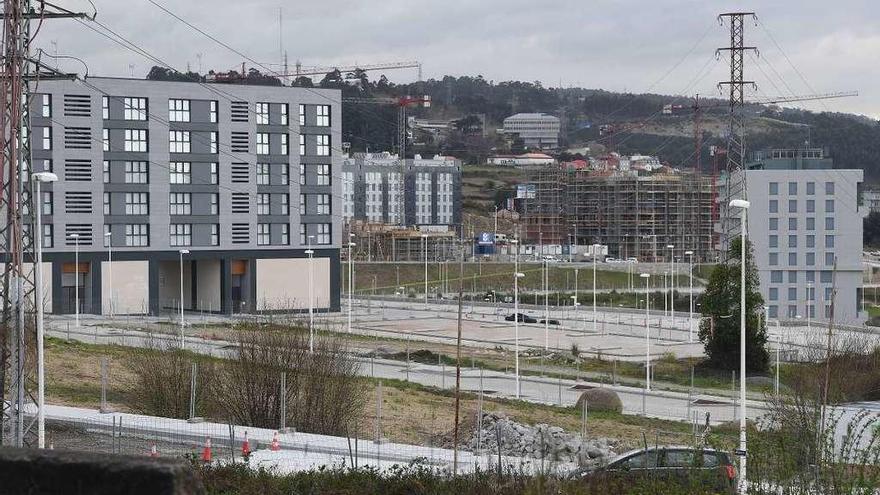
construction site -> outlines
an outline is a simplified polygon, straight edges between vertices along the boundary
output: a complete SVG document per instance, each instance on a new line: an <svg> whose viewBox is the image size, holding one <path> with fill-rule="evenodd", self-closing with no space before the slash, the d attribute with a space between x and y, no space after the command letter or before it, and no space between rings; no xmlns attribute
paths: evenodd
<svg viewBox="0 0 880 495"><path fill-rule="evenodd" d="M353 243L351 257L357 261L375 262L390 261L441 261L458 259L458 235L453 231L433 231L382 223L374 223L354 220L349 225ZM342 256L344 260L348 257L348 251L343 251Z"/></svg>
<svg viewBox="0 0 880 495"><path fill-rule="evenodd" d="M624 259L633 257L641 261L662 261L668 258L668 245L674 245L676 252L692 251L695 261L714 261L712 205L713 201L713 177L690 171L679 172L664 168L653 174L641 174L635 170L604 172L570 167L562 164L532 170L528 183L534 185L534 194L524 200L524 223L527 242L544 244L581 245L600 244L607 245L609 255Z"/></svg>

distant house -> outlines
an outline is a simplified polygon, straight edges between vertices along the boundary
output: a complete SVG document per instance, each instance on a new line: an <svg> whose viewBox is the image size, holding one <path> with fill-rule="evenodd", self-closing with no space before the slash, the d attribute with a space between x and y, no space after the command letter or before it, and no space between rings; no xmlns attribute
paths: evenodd
<svg viewBox="0 0 880 495"><path fill-rule="evenodd" d="M561 126L560 119L554 116L542 113L518 113L504 119L502 133L519 137L526 148L548 150L556 150L559 146L559 135Z"/></svg>
<svg viewBox="0 0 880 495"><path fill-rule="evenodd" d="M520 167L518 166L550 165L555 163L555 159L547 154L539 153L527 153L520 155L496 155L489 158L488 163L492 165Z"/></svg>

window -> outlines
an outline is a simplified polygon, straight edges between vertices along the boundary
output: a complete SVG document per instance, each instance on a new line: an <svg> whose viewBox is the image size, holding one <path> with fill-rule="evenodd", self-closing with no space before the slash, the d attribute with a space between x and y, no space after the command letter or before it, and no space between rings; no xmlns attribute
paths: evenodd
<svg viewBox="0 0 880 495"><path fill-rule="evenodd" d="M320 164L316 166L316 185L327 186L325 185L330 185L330 164Z"/></svg>
<svg viewBox="0 0 880 495"><path fill-rule="evenodd" d="M658 463L658 454L656 450L652 450L650 451L638 453L624 459L615 464L613 464L608 468L613 470L618 469L626 470L635 469L644 469L650 467L656 467Z"/></svg>
<svg viewBox="0 0 880 495"><path fill-rule="evenodd" d="M831 283L832 281L833 272L831 271L822 271L820 274L820 282L823 283Z"/></svg>
<svg viewBox="0 0 880 495"><path fill-rule="evenodd" d="M302 126L306 125L305 110L305 105L301 104L299 106L299 125Z"/></svg>
<svg viewBox="0 0 880 495"><path fill-rule="evenodd" d="M778 248L778 236L776 235L770 235L768 239L768 247L771 248Z"/></svg>
<svg viewBox="0 0 880 495"><path fill-rule="evenodd" d="M788 238L788 247L791 248L796 248L797 246L797 235L789 235Z"/></svg>
<svg viewBox="0 0 880 495"><path fill-rule="evenodd" d="M53 214L53 195L52 191L42 191L42 204L41 202L42 215L49 216Z"/></svg>
<svg viewBox="0 0 880 495"><path fill-rule="evenodd" d="M104 192L103 195L103 214L106 215L110 215L111 213L111 194L108 192Z"/></svg>
<svg viewBox="0 0 880 495"><path fill-rule="evenodd" d="M43 224L43 247L48 248L53 247L53 224Z"/></svg>
<svg viewBox="0 0 880 495"><path fill-rule="evenodd" d="M835 183L833 182L825 182L825 194L828 195L834 195L835 193Z"/></svg>
<svg viewBox="0 0 880 495"><path fill-rule="evenodd" d="M149 246L149 225L145 224L125 224L125 246L134 246L138 247Z"/></svg>
<svg viewBox="0 0 880 495"><path fill-rule="evenodd" d="M770 305L769 308L768 312L768 316L772 318L777 318L778 316L778 306L776 305Z"/></svg>
<svg viewBox="0 0 880 495"><path fill-rule="evenodd" d="M834 230L835 226L834 217L825 217L825 230Z"/></svg>
<svg viewBox="0 0 880 495"><path fill-rule="evenodd" d="M147 130L141 129L124 129L124 151L133 152L148 152L147 134Z"/></svg>
<svg viewBox="0 0 880 495"><path fill-rule="evenodd" d="M778 200L770 200L769 203L769 213L778 213Z"/></svg>
<svg viewBox="0 0 880 495"><path fill-rule="evenodd" d="M301 134L299 136L299 152L300 156L302 156L306 155L305 135Z"/></svg>
<svg viewBox="0 0 880 495"><path fill-rule="evenodd" d="M281 185L289 185L289 165L287 164L281 164L280 169L281 167L280 175Z"/></svg>
<svg viewBox="0 0 880 495"><path fill-rule="evenodd" d="M301 214L306 214L306 205L305 194L300 194L300 201L299 210Z"/></svg>
<svg viewBox="0 0 880 495"><path fill-rule="evenodd" d="M215 246L219 245L219 224L212 224L211 227L210 240L210 244Z"/></svg>
<svg viewBox="0 0 880 495"><path fill-rule="evenodd" d="M209 131L210 140L210 144L209 153L218 153L218 133L215 131L211 131L210 133Z"/></svg>
<svg viewBox="0 0 880 495"><path fill-rule="evenodd" d="M788 253L788 265L791 266L796 266L797 264L797 253L795 252L792 252Z"/></svg>
<svg viewBox="0 0 880 495"><path fill-rule="evenodd" d="M218 101L210 101L209 119L211 123L218 123Z"/></svg>
<svg viewBox="0 0 880 495"><path fill-rule="evenodd" d="M270 104L266 103L259 102L255 104L256 124L260 124L265 125L269 124L269 105Z"/></svg>
<svg viewBox="0 0 880 495"><path fill-rule="evenodd" d="M102 171L103 183L107 184L111 182L110 163L109 161L105 160L104 159L102 166Z"/></svg>
<svg viewBox="0 0 880 495"><path fill-rule="evenodd" d="M286 102L280 105L280 124L285 126L289 124L289 119L288 114L289 106Z"/></svg>
<svg viewBox="0 0 880 495"><path fill-rule="evenodd" d="M331 243L331 224L327 223L321 224L316 224L316 244L321 245L326 245Z"/></svg>
<svg viewBox="0 0 880 495"><path fill-rule="evenodd" d="M42 94L41 111L41 116L48 118L52 116L51 107L51 98L52 98L50 94Z"/></svg>
<svg viewBox="0 0 880 495"><path fill-rule="evenodd" d="M797 182L789 182L788 185L788 194L791 195L797 195L798 193L798 186Z"/></svg>
<svg viewBox="0 0 880 495"><path fill-rule="evenodd" d="M316 105L316 126L329 127L330 125L330 105Z"/></svg>
<svg viewBox="0 0 880 495"><path fill-rule="evenodd" d="M825 265L827 266L831 266L833 265L835 260L835 256L833 252L826 252L825 255Z"/></svg>
<svg viewBox="0 0 880 495"><path fill-rule="evenodd" d="M191 140L190 131L173 131L169 131L169 152L174 153L190 153L191 147Z"/></svg>
<svg viewBox="0 0 880 495"><path fill-rule="evenodd" d="M769 221L769 230L774 231L778 230L778 218L770 218Z"/></svg>
<svg viewBox="0 0 880 495"><path fill-rule="evenodd" d="M257 215L270 215L270 194L266 193L258 193L257 196Z"/></svg>
<svg viewBox="0 0 880 495"><path fill-rule="evenodd" d="M266 223L259 223L257 226L257 245L270 245L270 225Z"/></svg>
<svg viewBox="0 0 880 495"><path fill-rule="evenodd" d="M825 200L825 212L828 213L833 213L835 209L835 201L832 199L827 199L829 200Z"/></svg>
<svg viewBox="0 0 880 495"><path fill-rule="evenodd" d="M125 215L149 215L148 193L131 193L127 192L125 195Z"/></svg>
<svg viewBox="0 0 880 495"><path fill-rule="evenodd" d="M280 150L280 154L284 155L288 155L289 153L289 135L287 134L280 134L280 138L281 143Z"/></svg>
<svg viewBox="0 0 880 495"><path fill-rule="evenodd" d="M301 185L306 185L306 168L305 164L300 164L300 168L299 183Z"/></svg>
<svg viewBox="0 0 880 495"><path fill-rule="evenodd" d="M52 131L51 127L42 127L42 150L52 150Z"/></svg>
<svg viewBox="0 0 880 495"><path fill-rule="evenodd" d="M815 246L815 235L807 235L806 238L806 247L809 248L814 248Z"/></svg>
<svg viewBox="0 0 880 495"><path fill-rule="evenodd" d="M282 214L287 215L291 214L290 213L289 208L289 194L282 194L280 195L281 203L281 208Z"/></svg>
<svg viewBox="0 0 880 495"><path fill-rule="evenodd" d="M170 242L171 246L190 246L192 241L191 232L192 228L191 224L171 224L169 231Z"/></svg>
<svg viewBox="0 0 880 495"><path fill-rule="evenodd" d="M124 120L147 121L147 98L128 97L123 98L124 110Z"/></svg>
<svg viewBox="0 0 880 495"><path fill-rule="evenodd" d="M211 203L210 208L210 212L213 216L219 214L219 193L212 193L210 196L210 201Z"/></svg>
<svg viewBox="0 0 880 495"><path fill-rule="evenodd" d="M125 164L125 183L132 184L145 184L149 183L148 168L148 163L144 161L127 161Z"/></svg>
<svg viewBox="0 0 880 495"><path fill-rule="evenodd" d="M779 270L773 270L775 271L771 271L771 283L782 283L783 279L783 272Z"/></svg>
<svg viewBox="0 0 880 495"><path fill-rule="evenodd" d="M316 156L330 156L330 135L316 135Z"/></svg>
<svg viewBox="0 0 880 495"><path fill-rule="evenodd" d="M169 122L190 122L190 100L182 99L169 99Z"/></svg>
<svg viewBox="0 0 880 495"><path fill-rule="evenodd" d="M814 231L815 229L815 218L813 217L807 217L806 220L806 230L810 231Z"/></svg>
<svg viewBox="0 0 880 495"><path fill-rule="evenodd" d="M812 283L815 282L815 272L813 271L807 271L806 274L806 280L808 283Z"/></svg>
<svg viewBox="0 0 880 495"><path fill-rule="evenodd" d="M768 264L771 266L778 266L779 262L778 261L778 253L772 252L770 254L769 252Z"/></svg>
<svg viewBox="0 0 880 495"><path fill-rule="evenodd" d="M787 279L788 283L797 283L797 276L798 272L795 270L790 270L787 272L788 276Z"/></svg>
<svg viewBox="0 0 880 495"><path fill-rule="evenodd" d="M218 164L216 163L210 163L210 177L209 179L211 184L217 184L218 182Z"/></svg>
<svg viewBox="0 0 880 495"><path fill-rule="evenodd" d="M769 195L778 195L778 182L770 182L769 185Z"/></svg>
<svg viewBox="0 0 880 495"><path fill-rule="evenodd" d="M289 245L290 243L289 228L289 224L280 224L281 228L281 244L284 245Z"/></svg>
<svg viewBox="0 0 880 495"><path fill-rule="evenodd" d="M300 233L300 239L299 243L302 245L306 245L307 243L306 229L306 225L301 223L299 227Z"/></svg>
<svg viewBox="0 0 880 495"><path fill-rule="evenodd" d="M797 200L789 200L788 203L788 212L791 213L796 213L797 211Z"/></svg>
<svg viewBox="0 0 880 495"><path fill-rule="evenodd" d="M109 111L109 97L107 96L102 96L102 118L104 119L108 119L110 118Z"/></svg>
<svg viewBox="0 0 880 495"><path fill-rule="evenodd" d="M105 128L103 129L102 130L102 147L103 151L110 151L110 136L109 129Z"/></svg>
<svg viewBox="0 0 880 495"><path fill-rule="evenodd" d="M811 200L806 200L806 212L809 213L814 213L815 211L815 200L809 199Z"/></svg>
<svg viewBox="0 0 880 495"><path fill-rule="evenodd" d="M172 184L191 184L191 162L169 162L170 182Z"/></svg>
<svg viewBox="0 0 880 495"><path fill-rule="evenodd" d="M172 192L170 195L170 215L191 215L191 193L176 193Z"/></svg>
<svg viewBox="0 0 880 495"><path fill-rule="evenodd" d="M266 155L270 153L270 135L267 133L257 133L256 150L256 154Z"/></svg>
<svg viewBox="0 0 880 495"><path fill-rule="evenodd" d="M813 252L807 252L805 256L806 260L806 265L810 266L814 266L815 264L815 253Z"/></svg>
<svg viewBox="0 0 880 495"><path fill-rule="evenodd" d="M330 215L330 194L317 194L316 197L316 214L323 215Z"/></svg>
<svg viewBox="0 0 880 495"><path fill-rule="evenodd" d="M258 163L256 166L256 181L257 185L270 185L270 165L266 163Z"/></svg>
<svg viewBox="0 0 880 495"><path fill-rule="evenodd" d="M796 301L797 299L797 288L795 287L789 287L788 290L788 300L791 301Z"/></svg>
<svg viewBox="0 0 880 495"><path fill-rule="evenodd" d="M778 299L778 288L773 287L769 289L768 299L771 301L777 301Z"/></svg>
<svg viewBox="0 0 880 495"><path fill-rule="evenodd" d="M833 235L825 235L825 248L834 248L835 246L835 236Z"/></svg>
<svg viewBox="0 0 880 495"><path fill-rule="evenodd" d="M807 182L806 187L806 191L807 195L814 195L815 193L815 182Z"/></svg>

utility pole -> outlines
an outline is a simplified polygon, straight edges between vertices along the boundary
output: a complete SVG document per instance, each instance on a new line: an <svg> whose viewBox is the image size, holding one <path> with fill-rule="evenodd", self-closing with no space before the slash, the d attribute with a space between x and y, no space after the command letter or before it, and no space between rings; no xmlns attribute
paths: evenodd
<svg viewBox="0 0 880 495"><path fill-rule="evenodd" d="M48 2L40 2L35 10L31 0L3 0L3 13L2 74L0 78L0 138L2 145L0 156L0 211L5 211L6 217L0 228L0 244L5 258L2 284L3 304L0 316L0 406L2 413L0 424L0 445L19 446L30 445L37 441L36 422L26 420L25 411L27 403L38 404L32 370L38 367L29 361L42 354L31 349L36 323L33 305L41 303L33 300L35 288L32 271L24 269L24 263L34 263L32 236L43 234L31 229L31 235L25 235L25 225L32 225L36 204L26 190L25 166L32 163L30 149L30 120L29 107L32 101L30 83L37 80L58 79L76 79L76 74L64 74L31 56L33 40L29 21L59 18L88 18L86 14L69 11ZM28 414L43 413L31 410Z"/></svg>

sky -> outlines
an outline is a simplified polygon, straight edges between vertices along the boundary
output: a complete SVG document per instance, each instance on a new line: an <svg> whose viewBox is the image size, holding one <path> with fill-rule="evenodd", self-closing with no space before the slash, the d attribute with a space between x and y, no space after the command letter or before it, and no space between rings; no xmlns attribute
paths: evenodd
<svg viewBox="0 0 880 495"><path fill-rule="evenodd" d="M721 96L716 83L729 77L726 57L716 58L715 49L729 44L729 27L718 23L717 15L723 11L755 11L759 20L746 22L745 44L758 47L758 54L745 56L745 78L756 82L757 90L747 91L747 98L758 99L858 90L859 96L796 105L810 110L852 112L880 119L880 63L880 11L876 0L765 0L761 1L607 0L336 0L284 2L277 0L152 0L274 71L279 69L282 46L292 64L299 59L304 66L346 65L416 60L422 63L424 79L448 75L480 75L495 82L509 80L541 81L545 87L572 86L638 93ZM240 66L242 57L178 21L147 0L92 0L98 12L97 21L176 69L228 70ZM72 19L45 21L34 44L50 54L76 56L84 61L91 75L143 77L155 63L111 41ZM385 72L392 81L407 82L417 79L416 68ZM58 0L59 4L72 10L93 12L89 0ZM61 60L62 69L83 72L81 62ZM82 20L102 32L105 28Z"/></svg>

